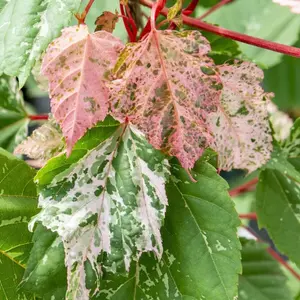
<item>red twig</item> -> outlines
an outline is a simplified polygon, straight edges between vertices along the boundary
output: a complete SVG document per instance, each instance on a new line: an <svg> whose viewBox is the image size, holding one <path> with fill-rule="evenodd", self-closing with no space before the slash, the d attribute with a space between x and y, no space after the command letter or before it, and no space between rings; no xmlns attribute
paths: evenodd
<svg viewBox="0 0 300 300"><path fill-rule="evenodd" d="M230 2L232 2L232 0L221 0L220 2L210 8L208 11L198 18L200 20L204 19L204 18L212 13L223 6L229 3Z"/></svg>
<svg viewBox="0 0 300 300"><path fill-rule="evenodd" d="M245 214L239 214L239 218L244 219L257 220L257 216L256 213L247 213Z"/></svg>
<svg viewBox="0 0 300 300"><path fill-rule="evenodd" d="M300 281L300 274L299 274L283 259L275 250L270 247L268 247L267 250L270 255L284 267L296 278ZM246 226L243 226L244 228L254 236L255 236L258 242L261 242L266 243L262 240L261 240L259 236L250 228Z"/></svg>
<svg viewBox="0 0 300 300"><path fill-rule="evenodd" d="M28 118L31 120L48 120L48 115L28 115Z"/></svg>
<svg viewBox="0 0 300 300"><path fill-rule="evenodd" d="M208 24L200 20L183 15L183 23L187 25L201 29L210 32L214 33L221 36L252 45L262 48L277 52L296 57L300 57L300 49L296 47L289 46L278 43L265 40L236 32L220 27L214 25ZM149 0L140 0L140 3L148 7L152 7L153 3ZM163 8L160 13L165 16L167 16L168 10L167 8Z"/></svg>
<svg viewBox="0 0 300 300"><path fill-rule="evenodd" d="M82 15L78 14L74 16L77 18L79 24L85 24L85 19L91 7L95 0L90 0L84 10L82 14L80 14Z"/></svg>
<svg viewBox="0 0 300 300"><path fill-rule="evenodd" d="M236 196L243 193L253 190L255 186L258 182L258 178L255 178L242 185L232 189L232 190L229 191L230 196Z"/></svg>

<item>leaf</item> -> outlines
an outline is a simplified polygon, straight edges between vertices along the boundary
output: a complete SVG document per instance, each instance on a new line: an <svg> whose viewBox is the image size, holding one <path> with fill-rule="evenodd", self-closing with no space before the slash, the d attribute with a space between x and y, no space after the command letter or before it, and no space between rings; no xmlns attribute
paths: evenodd
<svg viewBox="0 0 300 300"><path fill-rule="evenodd" d="M23 139L25 139L27 135L29 119L25 110L23 98L22 93L18 91L17 86L17 81L13 78L9 78L6 76L0 76L0 147L4 148L12 153L14 149Z"/></svg>
<svg viewBox="0 0 300 300"><path fill-rule="evenodd" d="M79 8L80 0L67 0L55 1L33 0L27 0L24 6L24 1L18 0L7 1L7 3L0 14L0 73L4 73L10 76L18 76L20 88L24 85L26 80L29 75L32 68L37 60L53 39L60 35L61 29L69 24L73 13Z"/></svg>
<svg viewBox="0 0 300 300"><path fill-rule="evenodd" d="M50 120L37 129L33 131L32 135L25 140L17 146L14 152L16 154L24 154L33 159L45 161L59 154L63 151L64 147L64 143L61 132L58 127L54 120Z"/></svg>
<svg viewBox="0 0 300 300"><path fill-rule="evenodd" d="M181 12L182 12L183 0L176 0L176 3L171 7L170 7L167 15L167 19L169 22L172 21L178 26L180 27L183 23L182 21L182 17Z"/></svg>
<svg viewBox="0 0 300 300"><path fill-rule="evenodd" d="M288 8L281 7L269 0L254 0L250 1L246 0L240 0L238 1L234 1L211 14L204 19L207 21L219 25L225 28L243 33L252 36L258 37L263 39L288 45L294 44L298 38L300 20L299 16L292 14ZM245 55L253 61L266 67L270 67L279 63L282 58L282 54L242 43L239 43L240 49L244 55ZM200 16L202 12L201 6L196 8L196 15ZM281 78L284 78L281 73Z"/></svg>
<svg viewBox="0 0 300 300"><path fill-rule="evenodd" d="M105 84L104 76L108 69L113 66L117 58L118 54L123 48L122 42L105 31L100 31L89 35L87 25L80 25L67 28L63 30L61 37L52 42L48 48L44 58L41 71L49 80L49 88L51 100L51 109L55 118L60 124L64 135L66 139L67 149L67 155L70 155L71 149L79 138L83 136L86 130L105 118L108 111L108 91Z"/></svg>
<svg viewBox="0 0 300 300"><path fill-rule="evenodd" d="M152 30L142 42L134 44L128 44L123 51L113 71L115 80L110 84L110 96L112 115L119 120L123 120L127 117L145 134L148 140L155 148L160 149L172 156L176 156L184 168L192 168L195 162L201 155L212 139L208 126L205 122L209 112L215 108L219 101L222 85L213 68L213 61L206 56L210 49L208 42L201 35L198 31L189 31L181 32Z"/></svg>
<svg viewBox="0 0 300 300"><path fill-rule="evenodd" d="M300 5L299 1L295 0L273 0L273 2L281 5L282 6L288 6L291 10L292 12L296 14L300 14Z"/></svg>
<svg viewBox="0 0 300 300"><path fill-rule="evenodd" d="M0 242L0 299L10 300L23 299L33 299L27 295L18 290L18 285L22 278L29 253L32 246L31 235L27 228L28 222L33 215L37 213L37 203L36 188L33 182L35 171L29 167L26 163L17 159L12 155L0 148Z"/></svg>
<svg viewBox="0 0 300 300"><path fill-rule="evenodd" d="M29 292L37 294L45 300L49 300L55 298L55 300L64 300L65 296L67 280L66 279L66 269L64 265L64 250L62 241L57 235L39 224L36 229L33 236L33 245L21 285L21 288Z"/></svg>
<svg viewBox="0 0 300 300"><path fill-rule="evenodd" d="M260 85L263 76L263 72L253 64L248 62L244 62L231 65L223 65L218 68L221 79L223 83L223 89L221 101L221 105L217 111L210 114L209 119L215 138L212 148L219 154L219 168L224 170L239 169L247 169L250 173L267 162L269 160L272 149L272 137L270 133L267 106L269 99L271 95L264 92Z"/></svg>
<svg viewBox="0 0 300 300"><path fill-rule="evenodd" d="M257 189L257 196L256 206L259 226L267 229L270 236L279 250L286 255L299 266L300 264L300 238L299 234L300 228L300 189L299 185L279 172L275 170L266 169L260 173L260 180Z"/></svg>
<svg viewBox="0 0 300 300"><path fill-rule="evenodd" d="M243 273L240 277L239 282L239 300L246 300L250 299L261 300L292 300L292 298L286 284L286 278L283 273L278 262L274 260L266 250L266 245L258 242L242 239L242 255Z"/></svg>
<svg viewBox="0 0 300 300"><path fill-rule="evenodd" d="M283 151L290 157L299 157L300 155L300 118L298 118L293 125L291 129L289 137L286 139L283 145Z"/></svg>
<svg viewBox="0 0 300 300"><path fill-rule="evenodd" d="M101 274L101 267L97 262L98 257L103 251L109 254L109 258L112 262L110 270L115 271L122 264L128 272L131 259L137 259L142 252L149 251L154 251L159 258L162 254L162 243L160 235L160 229L165 212L167 200L164 188L164 182L168 175L168 163L162 154L148 145L141 133L132 127L124 125L119 127L113 136L103 142L70 168L56 176L50 184L41 190L39 204L42 210L33 221L41 221L44 226L58 233L64 243L66 257L65 262L68 272L68 288L66 299L89 299L89 290L86 286L84 269L87 262L88 262L98 278Z"/></svg>
<svg viewBox="0 0 300 300"><path fill-rule="evenodd" d="M108 11L104 11L96 20L95 23L96 27L95 31L105 30L106 31L111 33L114 31L116 23L118 22L118 16L116 11L116 14L115 14Z"/></svg>

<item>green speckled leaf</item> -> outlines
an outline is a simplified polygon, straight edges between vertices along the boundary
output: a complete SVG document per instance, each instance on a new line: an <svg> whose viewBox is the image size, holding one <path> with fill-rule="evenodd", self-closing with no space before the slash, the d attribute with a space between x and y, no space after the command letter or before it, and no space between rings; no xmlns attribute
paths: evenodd
<svg viewBox="0 0 300 300"><path fill-rule="evenodd" d="M72 14L76 12L80 4L80 0L57 0L53 1L35 0L28 0L25 2L22 0L11 0L5 5L0 14L0 74L4 73L10 76L17 76L20 81L20 86L23 86L31 70L35 63L51 41L59 35L62 28L68 25L71 20Z"/></svg>
<svg viewBox="0 0 300 300"><path fill-rule="evenodd" d="M249 241L242 239L241 241L243 246L242 251L242 257L243 273L239 279L239 300L292 300L290 292L286 284L286 278L283 273L278 262L274 260L266 250L267 246L262 243L258 243L253 240Z"/></svg>
<svg viewBox="0 0 300 300"><path fill-rule="evenodd" d="M37 205L36 188L33 182L35 171L28 166L25 162L19 160L4 150L0 148L0 299L7 300L19 300L32 299L32 297L26 295L22 292L18 292L17 288L22 278L32 244L31 239L32 234L27 230L28 222L33 215L37 213Z"/></svg>
<svg viewBox="0 0 300 300"><path fill-rule="evenodd" d="M9 151L12 152L17 145L25 139L27 135L28 127L29 120L25 111L23 99L21 92L18 91L17 86L17 81L13 78L9 78L6 76L0 76L0 147L4 148Z"/></svg>
<svg viewBox="0 0 300 300"><path fill-rule="evenodd" d="M289 136L285 141L283 145L283 152L291 158L300 157L300 118L298 118L293 125Z"/></svg>
<svg viewBox="0 0 300 300"><path fill-rule="evenodd" d="M169 173L167 161L162 154L147 143L142 133L133 127L121 125L111 137L89 152L76 164L56 176L49 185L42 187L39 202L42 211L36 216L35 221L41 221L43 225L59 234L63 241L66 255L65 262L68 272L68 288L66 299L89 299L89 288L85 282L86 275L85 267L88 262L98 278L101 274L101 265L96 261L103 251L109 254L105 269L113 272L123 268L128 271L131 259L137 259L142 252L154 251L159 258L162 254L162 243L160 235L160 229L165 212L167 201L164 185Z"/></svg>
<svg viewBox="0 0 300 300"><path fill-rule="evenodd" d="M299 184L293 181L277 170L265 169L260 175L256 198L257 198L256 205L259 226L267 229L270 236L279 250L286 255L300 267L300 234L300 188Z"/></svg>

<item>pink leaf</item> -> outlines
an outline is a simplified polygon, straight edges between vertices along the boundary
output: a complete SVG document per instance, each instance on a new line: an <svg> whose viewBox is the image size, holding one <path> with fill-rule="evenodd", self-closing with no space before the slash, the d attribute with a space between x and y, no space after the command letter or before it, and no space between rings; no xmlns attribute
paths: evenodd
<svg viewBox="0 0 300 300"><path fill-rule="evenodd" d="M269 126L267 105L272 95L264 92L260 85L263 78L263 72L254 63L244 62L233 65L223 65L219 67L219 71L223 84L223 89L221 101L221 105L217 112L213 112L209 117L215 138L212 148L214 148L219 156L219 168L224 170L239 169L246 169L251 172L261 166L270 158L270 154L272 150L272 139Z"/></svg>
<svg viewBox="0 0 300 300"><path fill-rule="evenodd" d="M60 124L67 143L67 153L70 154L72 148L78 139L83 136L87 129L92 127L96 122L104 119L108 110L108 91L104 77L106 71L113 66L117 59L119 53L123 48L121 41L105 31L89 34L86 24L67 28L62 31L62 35L51 43L48 48L44 58L41 71L49 79L49 92L52 99L51 104L52 112L55 118Z"/></svg>
<svg viewBox="0 0 300 300"><path fill-rule="evenodd" d="M168 154L177 157L184 168L192 168L204 149L211 142L212 136L206 123L206 119L209 112L216 109L218 105L222 86L219 78L213 69L213 62L206 54L211 50L208 41L197 31L189 31L181 32L152 30L144 41L140 43L126 45L114 69L115 80L110 84L111 92L111 107L113 116L122 121L127 117L133 123L137 125L139 129L145 133L150 143L157 149L161 149Z"/></svg>
<svg viewBox="0 0 300 300"><path fill-rule="evenodd" d="M300 14L300 0L273 0L273 2L279 4L283 6L288 6L291 10L293 13Z"/></svg>

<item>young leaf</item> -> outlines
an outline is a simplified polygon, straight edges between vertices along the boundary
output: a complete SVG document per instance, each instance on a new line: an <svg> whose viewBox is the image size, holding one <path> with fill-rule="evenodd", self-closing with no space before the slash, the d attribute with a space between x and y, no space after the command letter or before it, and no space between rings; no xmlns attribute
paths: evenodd
<svg viewBox="0 0 300 300"><path fill-rule="evenodd" d="M37 213L37 201L36 188L33 179L35 171L29 167L26 163L17 159L12 155L0 148L0 164L1 168L0 175L0 284L0 299L12 300L21 299L33 299L33 297L26 298L25 294L17 289L22 277L25 269L25 265L32 245L31 238L31 234L28 230L28 222L33 215Z"/></svg>
<svg viewBox="0 0 300 300"><path fill-rule="evenodd" d="M273 2L279 4L283 6L288 6L291 10L292 12L296 14L300 14L300 2L296 0L273 0Z"/></svg>
<svg viewBox="0 0 300 300"><path fill-rule="evenodd" d="M242 169L246 169L250 172L256 169L267 162L270 157L272 149L272 139L269 126L267 106L269 99L271 95L264 92L260 85L263 76L263 72L253 64L247 62L219 66L219 71L223 84L221 104L217 111L210 114L209 118L215 138L212 148L219 154L219 169L229 170L233 168Z"/></svg>
<svg viewBox="0 0 300 300"><path fill-rule="evenodd" d="M93 150L87 153L79 162L55 177L51 183L42 189L39 204L43 209L36 217L34 221L41 221L43 225L59 234L63 241L66 255L65 262L68 272L68 286L67 299L89 299L89 290L86 286L85 264L89 263L98 277L101 273L101 267L97 261L98 257L103 251L109 254L109 258L112 263L110 270L114 272L119 265L124 265L128 271L131 259L137 259L143 251L154 251L159 258L162 254L162 243L160 235L160 229L165 212L167 200L164 188L164 183L169 173L167 161L161 153L150 146L140 132L128 125L121 125L112 137L106 140Z"/></svg>
<svg viewBox="0 0 300 300"><path fill-rule="evenodd" d="M72 14L76 12L80 4L80 0L45 1L41 0L27 0L25 5L24 1L16 0L12 0L7 2L0 14L0 73L4 73L10 76L17 76L19 79L19 84L22 88L31 70L35 63L51 41L59 35L62 28L68 25L71 19Z"/></svg>
<svg viewBox="0 0 300 300"><path fill-rule="evenodd" d="M50 120L44 124L33 132L31 136L27 138L27 139L17 146L14 152L16 154L24 154L33 159L45 161L57 155L63 151L64 145L62 134L54 120Z"/></svg>
<svg viewBox="0 0 300 300"><path fill-rule="evenodd" d="M17 86L17 82L14 78L10 78L6 76L0 76L0 147L4 148L12 153L16 146L26 138L28 130L28 124L29 120L26 113L23 100L22 93L18 90Z"/></svg>
<svg viewBox="0 0 300 300"><path fill-rule="evenodd" d="M266 169L260 173L260 180L257 189L257 199L256 204L259 226L267 229L272 239L279 250L288 256L290 260L294 261L299 267L300 263L300 239L299 235L300 229L300 189L299 184L286 177L277 170Z"/></svg>
<svg viewBox="0 0 300 300"><path fill-rule="evenodd" d="M283 273L278 262L274 260L266 250L267 245L253 241L242 239L241 241L243 246L242 251L242 258L243 272L239 279L239 300L247 300L251 299L260 300L292 300L290 292L286 284L286 278Z"/></svg>
<svg viewBox="0 0 300 300"><path fill-rule="evenodd" d="M79 138L83 136L87 129L92 127L95 123L104 119L107 114L108 108L108 93L105 83L104 76L107 70L113 66L117 58L118 54L123 48L122 42L105 31L89 34L87 25L80 25L71 27L64 29L61 36L50 44L44 57L41 71L49 80L49 88L51 100L51 109L55 118L60 124L67 143L67 154L69 155L73 146Z"/></svg>
<svg viewBox="0 0 300 300"><path fill-rule="evenodd" d="M95 23L96 27L95 31L105 30L106 31L111 33L114 31L116 23L118 22L118 16L116 11L116 14L115 14L108 11L104 11L96 20Z"/></svg>
<svg viewBox="0 0 300 300"><path fill-rule="evenodd" d="M111 93L110 97L112 113L117 119L123 120L127 117L145 133L150 143L156 148L162 150L170 155L177 157L184 168L191 168L212 139L208 126L205 122L209 112L216 109L218 104L222 86L219 77L213 69L213 61L206 56L210 49L209 42L197 31L189 31L181 32L152 30L144 41L139 43L127 45L121 55L113 71L115 79L110 85Z"/></svg>

